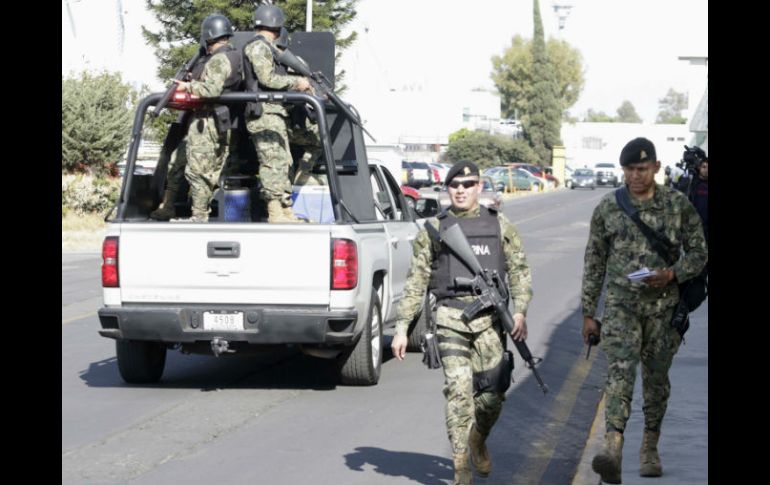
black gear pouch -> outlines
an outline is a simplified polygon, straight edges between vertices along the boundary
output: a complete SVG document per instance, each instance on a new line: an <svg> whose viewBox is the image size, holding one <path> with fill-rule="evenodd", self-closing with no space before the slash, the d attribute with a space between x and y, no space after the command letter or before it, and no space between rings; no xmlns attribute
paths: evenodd
<svg viewBox="0 0 770 485"><path fill-rule="evenodd" d="M227 106L216 106L213 110L213 116L216 129L219 135L222 136L226 135L231 128L231 122L230 111Z"/></svg>
<svg viewBox="0 0 770 485"><path fill-rule="evenodd" d="M495 367L482 372L473 374L473 385L475 394L479 394L485 392L492 392L505 393L508 389L512 381L512 374L514 367L514 359L511 350L504 350L499 364Z"/></svg>
<svg viewBox="0 0 770 485"><path fill-rule="evenodd" d="M253 119L261 117L263 113L263 107L261 102L247 102L245 109L245 115L246 119Z"/></svg>

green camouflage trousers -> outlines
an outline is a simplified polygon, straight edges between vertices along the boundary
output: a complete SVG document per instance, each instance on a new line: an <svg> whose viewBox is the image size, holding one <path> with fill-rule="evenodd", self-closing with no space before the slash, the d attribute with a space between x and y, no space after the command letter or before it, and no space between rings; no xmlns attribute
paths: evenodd
<svg viewBox="0 0 770 485"><path fill-rule="evenodd" d="M185 138L179 144L177 148L171 155L168 168L166 183L166 189L171 195L172 199L176 199L178 193L182 182L187 164L186 152L187 148L187 143Z"/></svg>
<svg viewBox="0 0 770 485"><path fill-rule="evenodd" d="M601 331L601 347L608 359L608 374L605 388L606 400L605 418L608 431L611 427L623 432L630 413L637 367L642 362L643 408L646 430L658 431L666 411L670 390L668 372L682 339L670 323L677 301L675 291L660 299L648 300L630 295L623 295L608 288Z"/></svg>
<svg viewBox="0 0 770 485"><path fill-rule="evenodd" d="M305 147L305 152L300 163L300 168L308 171L320 150L320 142L317 126L306 119L304 127L293 128L288 125L286 117L275 113L264 113L258 118L251 120L247 123L247 128L251 135L260 162L259 175L263 187L261 197L266 201L278 199L286 207L291 206L292 183L294 174L293 163L290 148L290 143Z"/></svg>
<svg viewBox="0 0 770 485"><path fill-rule="evenodd" d="M192 213L194 217L208 218L209 208L214 189L218 184L220 174L228 155L229 132L221 137L217 132L213 118L209 117L193 119L188 132L186 148L187 166L185 170L185 176L190 186L190 195L192 199Z"/></svg>
<svg viewBox="0 0 770 485"><path fill-rule="evenodd" d="M500 336L493 325L478 333L462 332L442 325L442 321L459 319L460 310L439 306L437 312L437 331L442 365L445 377L443 392L446 399L446 423L449 441L455 454L464 454L468 449L468 441L471 426L475 420L477 428L482 435L487 436L500 415L505 394L496 392L484 392L476 394L473 387L473 374L495 368L502 359L503 348ZM444 355L450 349L468 354L466 356Z"/></svg>
<svg viewBox="0 0 770 485"><path fill-rule="evenodd" d="M302 155L297 164L290 172L290 180L295 185L303 185L307 184L318 185L326 185L324 174L312 175L311 171L322 151L318 125L306 118L303 125L289 125L289 138L292 146L302 147L303 151Z"/></svg>

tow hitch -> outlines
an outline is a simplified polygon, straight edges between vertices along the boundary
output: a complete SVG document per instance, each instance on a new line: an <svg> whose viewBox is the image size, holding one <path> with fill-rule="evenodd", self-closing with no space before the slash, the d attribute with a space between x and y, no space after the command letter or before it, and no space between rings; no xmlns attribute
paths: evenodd
<svg viewBox="0 0 770 485"><path fill-rule="evenodd" d="M234 353L236 350L229 350L229 342L225 339L217 337L211 340L211 345L212 351L215 356L218 357L223 353Z"/></svg>

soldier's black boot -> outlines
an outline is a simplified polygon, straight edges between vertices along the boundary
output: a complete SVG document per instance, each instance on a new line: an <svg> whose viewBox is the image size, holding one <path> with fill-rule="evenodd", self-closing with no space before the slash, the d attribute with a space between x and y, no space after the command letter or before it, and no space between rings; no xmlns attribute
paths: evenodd
<svg viewBox="0 0 770 485"><path fill-rule="evenodd" d="M621 484L621 476L622 449L624 439L622 433L615 431L606 432L605 439L605 446L604 450L595 456L592 463L593 470L600 475L603 482L611 484Z"/></svg>
<svg viewBox="0 0 770 485"><path fill-rule="evenodd" d="M642 444L640 451L640 476L645 477L658 477L662 476L662 467L657 448L657 444L660 436L660 432L653 432L645 429L643 437Z"/></svg>

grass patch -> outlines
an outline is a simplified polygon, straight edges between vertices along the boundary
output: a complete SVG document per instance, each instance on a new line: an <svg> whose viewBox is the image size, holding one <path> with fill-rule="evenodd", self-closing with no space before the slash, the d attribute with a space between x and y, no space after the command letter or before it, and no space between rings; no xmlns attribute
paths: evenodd
<svg viewBox="0 0 770 485"><path fill-rule="evenodd" d="M62 252L93 252L97 253L101 252L101 246L106 233L107 224L103 220L103 214L89 214L78 215L73 213L69 213L62 217Z"/></svg>

